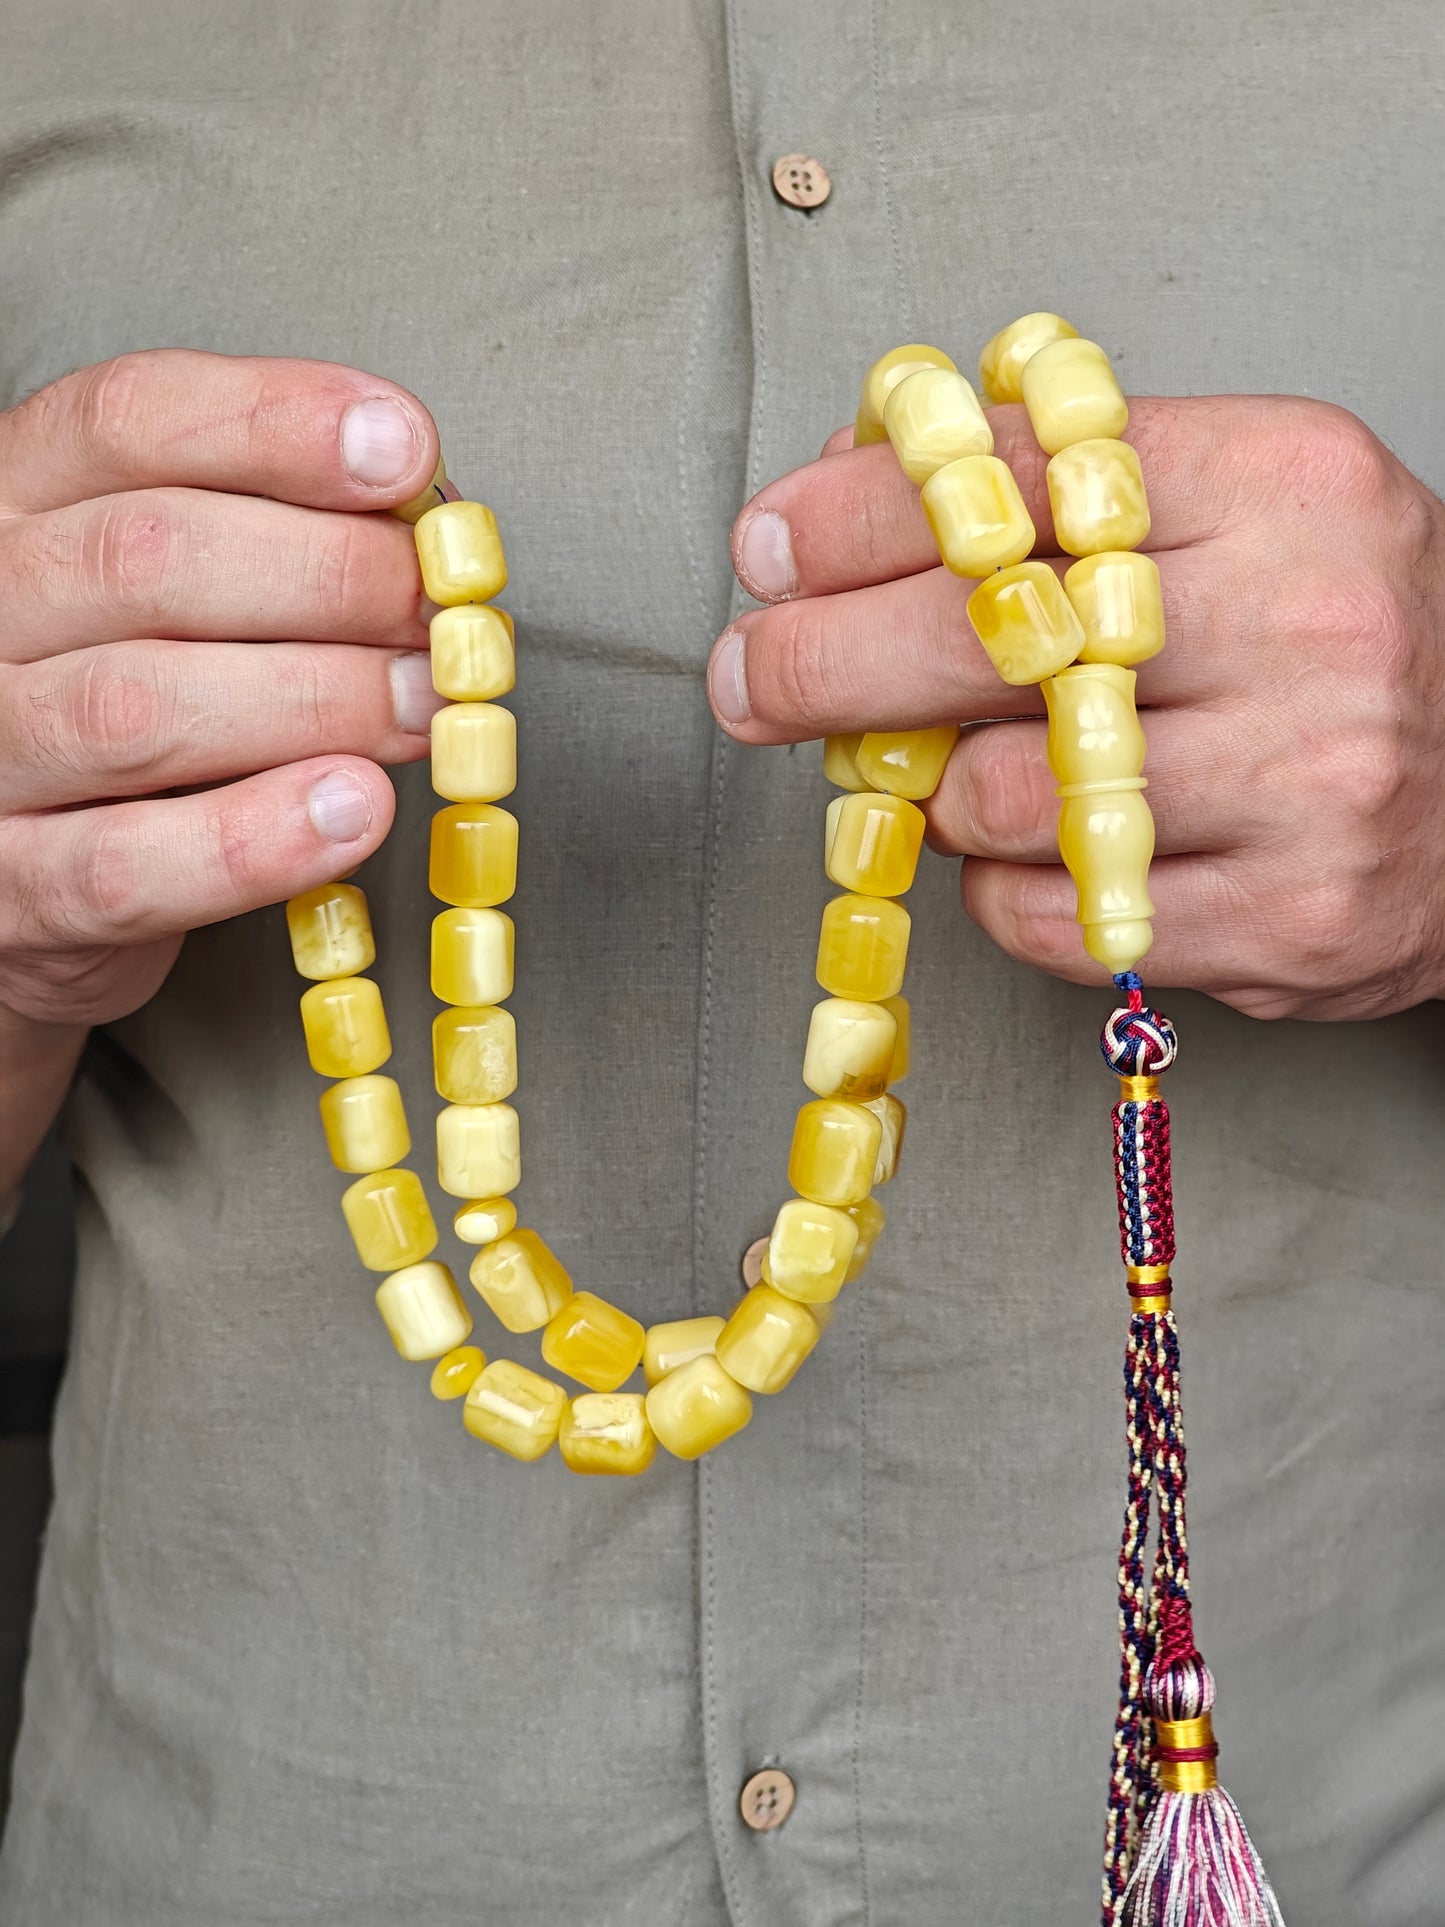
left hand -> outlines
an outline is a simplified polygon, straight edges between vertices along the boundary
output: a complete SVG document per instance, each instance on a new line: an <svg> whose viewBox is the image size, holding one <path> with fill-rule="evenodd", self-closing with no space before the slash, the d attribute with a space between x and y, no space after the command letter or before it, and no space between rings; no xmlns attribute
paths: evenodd
<svg viewBox="0 0 1445 1927"><path fill-rule="evenodd" d="M1155 946L1140 967L1147 981L1198 988L1255 1017L1361 1018L1401 1010L1445 991L1445 509L1352 414L1293 397L1133 400L1126 437L1141 455L1154 524L1146 546L1162 570L1166 649L1138 668L1138 700L1148 742L1148 798L1157 822ZM1083 952L1072 883L1059 862L1041 692L1000 682L964 614L972 585L943 570L917 495L887 444L856 449L843 429L815 462L769 485L745 507L733 531L734 564L745 589L770 606L743 614L718 641L709 668L709 695L721 725L746 744L789 742L836 732L963 723L966 727L927 813L931 846L963 857L963 907L1009 953L1077 983L1103 976ZM1040 452L1021 406L990 409L997 451L1014 471L1039 533L1036 555L1056 558Z"/></svg>

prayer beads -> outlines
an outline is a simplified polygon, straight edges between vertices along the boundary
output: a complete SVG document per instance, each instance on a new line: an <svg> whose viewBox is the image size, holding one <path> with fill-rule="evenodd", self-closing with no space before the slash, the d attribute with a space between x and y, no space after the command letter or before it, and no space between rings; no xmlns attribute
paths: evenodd
<svg viewBox="0 0 1445 1927"><path fill-rule="evenodd" d="M388 1272L417 1263L434 1251L439 1236L421 1181L412 1172L402 1169L385 1169L359 1177L342 1195L342 1210L363 1265L369 1269Z"/></svg>
<svg viewBox="0 0 1445 1927"><path fill-rule="evenodd" d="M399 1354L410 1362L436 1358L460 1345L470 1334L474 1324L446 1265L427 1260L401 1269L386 1278L376 1292L376 1303Z"/></svg>
<svg viewBox="0 0 1445 1927"><path fill-rule="evenodd" d="M657 1440L647 1417L645 1399L641 1394L617 1393L595 1393L572 1398L563 1414L559 1434L559 1450L569 1469L580 1474L630 1476L646 1471L655 1456Z"/></svg>

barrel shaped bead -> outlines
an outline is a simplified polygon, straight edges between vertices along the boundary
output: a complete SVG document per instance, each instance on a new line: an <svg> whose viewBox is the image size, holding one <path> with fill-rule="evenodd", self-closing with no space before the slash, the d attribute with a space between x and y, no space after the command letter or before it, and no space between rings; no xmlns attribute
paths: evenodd
<svg viewBox="0 0 1445 1927"><path fill-rule="evenodd" d="M1128 422L1128 406L1105 351L1098 344L1076 337L1065 337L1039 348L1025 363L1020 378L1021 395L1038 444L1051 456L1079 442L1121 436Z"/></svg>
<svg viewBox="0 0 1445 1927"><path fill-rule="evenodd" d="M1023 560L1034 546L1036 531L1011 470L999 457L977 454L957 460L936 471L923 486L921 500L944 563L951 572L962 577L980 577Z"/></svg>
<svg viewBox="0 0 1445 1927"><path fill-rule="evenodd" d="M444 459L439 457L435 470L426 488L420 494L388 511L392 517L414 526L421 516L446 498L443 492L447 479Z"/></svg>
<svg viewBox="0 0 1445 1927"><path fill-rule="evenodd" d="M455 1005L485 1005L503 1002L513 991L515 930L511 918L496 908L451 908L435 917L432 924L431 989L438 1000Z"/></svg>
<svg viewBox="0 0 1445 1927"><path fill-rule="evenodd" d="M316 1072L335 1079L366 1074L379 1068L393 1053L380 990L373 980L361 976L315 982L300 998L300 1009L309 1062Z"/></svg>
<svg viewBox="0 0 1445 1927"><path fill-rule="evenodd" d="M517 782L517 745L516 720L512 711L499 704L484 701L448 704L433 717L431 727L431 783L437 794L457 802L492 803L511 793Z"/></svg>
<svg viewBox="0 0 1445 1927"><path fill-rule="evenodd" d="M763 1282L747 1292L728 1320L716 1344L716 1358L730 1376L752 1393L771 1395L785 1389L821 1336L818 1321L806 1305L788 1297Z"/></svg>
<svg viewBox="0 0 1445 1927"><path fill-rule="evenodd" d="M385 1170L400 1163L410 1151L411 1143L400 1090L395 1080L382 1074L351 1077L328 1087L319 1100L323 1128L332 1160L338 1169L359 1174Z"/></svg>
<svg viewBox="0 0 1445 1927"><path fill-rule="evenodd" d="M966 606L970 623L1001 679L1014 686L1038 684L1076 660L1085 642L1084 630L1055 572L1047 563L1029 560L986 577L970 595Z"/></svg>
<svg viewBox="0 0 1445 1927"><path fill-rule="evenodd" d="M958 726L945 725L911 731L868 732L863 737L856 756L858 770L873 790L916 801L925 799L935 792L959 735Z"/></svg>
<svg viewBox="0 0 1445 1927"><path fill-rule="evenodd" d="M644 1374L650 1386L693 1358L715 1352L716 1340L726 1322L719 1316L702 1316L656 1324L647 1329L642 1359Z"/></svg>
<svg viewBox="0 0 1445 1927"><path fill-rule="evenodd" d="M442 1011L432 1022L434 1078L437 1093L449 1102L467 1105L488 1105L510 1097L518 1082L516 1024L510 1012L498 1006L456 1006Z"/></svg>
<svg viewBox="0 0 1445 1927"><path fill-rule="evenodd" d="M572 1280L568 1272L535 1231L521 1228L481 1248L472 1262L469 1275L472 1284L504 1327L512 1333L535 1331L548 1323L573 1294Z"/></svg>
<svg viewBox="0 0 1445 1927"><path fill-rule="evenodd" d="M410 1170L393 1168L362 1175L342 1194L342 1211L363 1266L374 1271L389 1272L420 1262L435 1249L439 1235L420 1179Z"/></svg>
<svg viewBox="0 0 1445 1927"><path fill-rule="evenodd" d="M556 1442L568 1399L562 1387L512 1360L498 1359L487 1365L468 1390L462 1414L466 1432L521 1462L532 1462L544 1456Z"/></svg>
<svg viewBox="0 0 1445 1927"><path fill-rule="evenodd" d="M817 979L822 988L834 996L876 1003L900 991L905 972L911 923L907 910L893 900L847 894L829 900L822 915L816 970Z"/></svg>
<svg viewBox="0 0 1445 1927"><path fill-rule="evenodd" d="M694 1460L711 1451L741 1430L752 1416L752 1402L747 1390L735 1382L712 1354L703 1354L676 1368L646 1393L646 1415L657 1439L670 1454L684 1460Z"/></svg>
<svg viewBox="0 0 1445 1927"><path fill-rule="evenodd" d="M519 824L513 814L492 804L464 803L441 809L432 817L430 836L429 885L432 894L448 905L466 908L492 907L507 901L516 890Z"/></svg>
<svg viewBox="0 0 1445 1927"><path fill-rule="evenodd" d="M1085 639L1080 661L1132 666L1153 657L1163 648L1165 639L1162 588L1158 566L1150 555L1127 551L1105 551L1078 559L1064 574L1064 589L1083 628Z"/></svg>
<svg viewBox="0 0 1445 1927"><path fill-rule="evenodd" d="M887 1184L896 1175L901 1155L907 1119L906 1105L890 1091L863 1106L880 1120L880 1138L872 1179L874 1185Z"/></svg>
<svg viewBox="0 0 1445 1927"><path fill-rule="evenodd" d="M991 404L1016 403L1022 401L1022 376L1025 365L1039 351L1057 341L1077 338L1077 331L1062 315L1040 310L1021 317L995 334L986 345L980 357L979 369L981 386L986 400Z"/></svg>
<svg viewBox="0 0 1445 1927"><path fill-rule="evenodd" d="M771 1285L785 1295L811 1305L831 1302L843 1285L859 1241L860 1225L844 1210L795 1197L785 1202L776 1216L765 1259L764 1276Z"/></svg>
<svg viewBox="0 0 1445 1927"><path fill-rule="evenodd" d="M873 787L858 769L856 759L858 750L863 740L863 732L828 735L824 740L823 763L825 778L837 787L849 791L862 791Z"/></svg>
<svg viewBox="0 0 1445 1927"><path fill-rule="evenodd" d="M862 792L836 798L828 807L825 840L825 870L830 880L847 890L883 897L895 897L906 893L913 884L925 829L924 815L914 803L900 796Z"/></svg>
<svg viewBox="0 0 1445 1927"><path fill-rule="evenodd" d="M515 685L515 632L513 620L507 612L490 605L471 604L441 609L428 625L433 686L439 694L454 702L488 702L511 691Z"/></svg>
<svg viewBox="0 0 1445 1927"><path fill-rule="evenodd" d="M805 1103L797 1113L788 1169L789 1182L802 1197L816 1203L840 1207L855 1203L870 1192L882 1131L880 1119L863 1104L828 1098Z"/></svg>
<svg viewBox="0 0 1445 1927"><path fill-rule="evenodd" d="M541 1340L542 1357L548 1365L599 1392L616 1391L635 1370L641 1359L645 1340L645 1328L625 1311L589 1291L575 1291L549 1320Z"/></svg>
<svg viewBox="0 0 1445 1927"><path fill-rule="evenodd" d="M448 1104L438 1113L436 1128L438 1183L450 1195L467 1199L508 1194L521 1180L520 1130L517 1112L505 1102L484 1104Z"/></svg>
<svg viewBox="0 0 1445 1927"><path fill-rule="evenodd" d="M945 464L972 455L991 455L995 439L974 390L964 376L953 369L931 368L911 372L891 388L884 405L884 427L898 460L910 480L920 486Z"/></svg>
<svg viewBox="0 0 1445 1927"><path fill-rule="evenodd" d="M357 886L335 882L298 895L287 902L286 914L295 967L300 976L314 980L329 980L354 976L372 966L376 953L366 894Z"/></svg>
<svg viewBox="0 0 1445 1927"><path fill-rule="evenodd" d="M473 1320L446 1265L427 1260L404 1268L383 1280L376 1293L376 1303L399 1355L412 1362L437 1358L459 1346L472 1332Z"/></svg>
<svg viewBox="0 0 1445 1927"><path fill-rule="evenodd" d="M891 1081L897 1038L897 1019L893 1012L881 1004L829 997L816 1004L811 1014L803 1064L803 1082L820 1097L839 1097L861 1103L883 1094Z"/></svg>
<svg viewBox="0 0 1445 1927"><path fill-rule="evenodd" d="M647 1418L644 1395L636 1393L591 1393L571 1398L562 1417L559 1435L559 1450L570 1471L584 1475L634 1476L646 1471L655 1457L657 1441Z"/></svg>
<svg viewBox="0 0 1445 1927"><path fill-rule="evenodd" d="M495 517L490 509L476 502L454 501L439 504L420 516L413 529L424 590L430 600L442 607L488 602L507 585L507 568Z"/></svg>
<svg viewBox="0 0 1445 1927"><path fill-rule="evenodd" d="M1080 557L1107 551L1127 551L1138 547L1147 537L1152 526L1139 457L1128 443L1108 439L1083 441L1070 446L1051 458L1045 474L1057 540L1062 551Z"/></svg>
<svg viewBox="0 0 1445 1927"><path fill-rule="evenodd" d="M954 362L942 351L927 345L914 343L897 347L879 358L870 366L864 377L860 402L855 421L855 447L885 441L884 411L890 391L912 373L932 368L956 371Z"/></svg>

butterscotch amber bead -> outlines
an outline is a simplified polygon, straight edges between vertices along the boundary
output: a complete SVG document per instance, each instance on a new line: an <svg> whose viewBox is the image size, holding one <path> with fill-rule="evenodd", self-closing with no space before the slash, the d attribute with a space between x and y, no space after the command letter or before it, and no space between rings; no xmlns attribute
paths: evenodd
<svg viewBox="0 0 1445 1927"><path fill-rule="evenodd" d="M518 822L509 812L490 804L460 804L438 811L431 820L429 886L432 894L447 904L467 908L492 907L507 901L515 892L517 878Z"/></svg>
<svg viewBox="0 0 1445 1927"><path fill-rule="evenodd" d="M1047 466L1046 477L1057 540L1063 551L1076 556L1137 548L1150 533L1150 517L1139 458L1131 445L1115 440L1093 440L1076 443L1053 457Z"/></svg>
<svg viewBox="0 0 1445 1927"><path fill-rule="evenodd" d="M508 1097L516 1088L518 1077L515 1021L509 1012L497 1006L459 1007L444 1010L433 1021L434 1080L438 1094L453 1104L488 1105Z"/></svg>
<svg viewBox="0 0 1445 1927"><path fill-rule="evenodd" d="M827 780L840 788L850 791L868 790L871 786L858 769L855 757L863 739L863 732L827 736L824 740L824 773Z"/></svg>
<svg viewBox="0 0 1445 1927"><path fill-rule="evenodd" d="M821 1336L818 1322L806 1305L783 1295L767 1284L760 1284L745 1294L717 1340L716 1357L731 1378L755 1394L775 1394L786 1387Z"/></svg>
<svg viewBox="0 0 1445 1927"><path fill-rule="evenodd" d="M907 1114L905 1105L891 1092L871 1101L864 1106L878 1118L880 1125L880 1139L871 1182L876 1185L886 1184L896 1175L903 1145Z"/></svg>
<svg viewBox="0 0 1445 1927"><path fill-rule="evenodd" d="M411 1171L393 1168L363 1175L342 1194L342 1210L363 1266L387 1273L418 1262L435 1250L438 1232L420 1179Z"/></svg>
<svg viewBox="0 0 1445 1927"><path fill-rule="evenodd" d="M887 440L883 414L889 393L899 383L913 373L931 368L940 368L956 372L954 362L940 350L924 344L906 344L890 351L872 364L864 378L860 403L855 422L855 447Z"/></svg>
<svg viewBox="0 0 1445 1927"><path fill-rule="evenodd" d="M753 1410L748 1392L734 1381L712 1355L701 1355L676 1369L651 1388L646 1396L646 1416L659 1442L675 1457L693 1461L727 1440L747 1424Z"/></svg>
<svg viewBox="0 0 1445 1927"><path fill-rule="evenodd" d="M445 1353L437 1362L431 1375L430 1388L434 1397L446 1401L465 1396L486 1365L485 1355L478 1347L462 1346Z"/></svg>
<svg viewBox="0 0 1445 1927"><path fill-rule="evenodd" d="M1035 561L1019 564L984 579L968 598L967 611L972 626L1001 679L1013 685L1038 684L1076 660L1085 640L1082 626L1054 570L1047 563Z"/></svg>
<svg viewBox="0 0 1445 1927"><path fill-rule="evenodd" d="M456 501L440 504L421 515L414 528L416 546L425 594L441 607L488 602L506 586L507 570L495 517L484 504Z"/></svg>
<svg viewBox="0 0 1445 1927"><path fill-rule="evenodd" d="M1017 403L1022 400L1022 377L1024 368L1032 356L1055 341L1077 338L1077 330L1063 316L1043 311L1027 314L995 334L983 350L979 363L980 381L986 399L992 404Z"/></svg>
<svg viewBox="0 0 1445 1927"><path fill-rule="evenodd" d="M516 1187L521 1177L519 1120L514 1109L503 1102L475 1105L449 1104L437 1114L438 1183L449 1194L467 1199L506 1194Z"/></svg>
<svg viewBox="0 0 1445 1927"><path fill-rule="evenodd" d="M453 1218L453 1231L461 1242L478 1246L493 1243L513 1230L517 1222L517 1210L511 1200L504 1196L489 1199L468 1201L458 1209Z"/></svg>
<svg viewBox="0 0 1445 1927"><path fill-rule="evenodd" d="M468 1391L462 1415L467 1432L520 1461L529 1462L542 1458L556 1441L568 1401L563 1388L514 1361L498 1359L487 1365Z"/></svg>
<svg viewBox="0 0 1445 1927"><path fill-rule="evenodd" d="M1150 947L1153 906L1148 894L1147 873L1154 846L1154 823L1142 791L1142 779L1132 779L1139 787L1123 787L1066 796L1061 802L1058 831L1060 853L1078 890L1078 922L1083 926L1086 953L1114 973L1134 968Z"/></svg>
<svg viewBox="0 0 1445 1927"><path fill-rule="evenodd" d="M434 1359L460 1345L470 1335L474 1323L447 1267L431 1260L403 1268L384 1280L376 1292L377 1305L399 1355L411 1362Z"/></svg>
<svg viewBox="0 0 1445 1927"><path fill-rule="evenodd" d="M827 812L826 872L831 881L858 894L893 897L904 894L913 884L925 828L925 818L915 804L901 796L863 792L836 798Z"/></svg>
<svg viewBox="0 0 1445 1927"><path fill-rule="evenodd" d="M432 681L438 693L454 702L490 701L511 691L515 685L515 631L512 616L494 606L475 604L442 609L432 618L429 629Z"/></svg>
<svg viewBox="0 0 1445 1927"><path fill-rule="evenodd" d="M1105 551L1074 562L1064 576L1064 588L1084 630L1085 644L1079 658L1085 662L1132 666L1152 657L1163 648L1165 637L1161 580L1157 565L1150 556L1123 551Z"/></svg>
<svg viewBox="0 0 1445 1927"><path fill-rule="evenodd" d="M506 1329L518 1334L542 1328L562 1308L573 1293L570 1275L536 1232L524 1227L482 1248L471 1263L470 1281Z"/></svg>
<svg viewBox="0 0 1445 1927"><path fill-rule="evenodd" d="M819 1096L862 1101L883 1094L890 1081L897 1035L897 1019L884 1005L830 997L813 1006L803 1062L803 1082Z"/></svg>
<svg viewBox="0 0 1445 1927"><path fill-rule="evenodd" d="M797 1114L788 1170L791 1186L811 1202L844 1207L868 1195L879 1147L881 1126L878 1118L865 1106L838 1099L819 1099L802 1106Z"/></svg>
<svg viewBox="0 0 1445 1927"><path fill-rule="evenodd" d="M884 428L904 471L919 487L941 467L967 456L993 453L994 436L971 385L956 371L936 368L917 371L906 376L889 391L884 408Z"/></svg>
<svg viewBox="0 0 1445 1927"><path fill-rule="evenodd" d="M834 898L825 907L822 918L816 969L817 982L832 995L867 1002L878 1002L899 992L904 976L911 923L907 910L892 900L848 894Z"/></svg>
<svg viewBox="0 0 1445 1927"><path fill-rule="evenodd" d="M947 725L911 731L871 732L864 735L857 753L857 767L873 790L917 801L931 796L937 788L960 731L956 726Z"/></svg>
<svg viewBox="0 0 1445 1927"><path fill-rule="evenodd" d="M309 1061L313 1069L325 1076L344 1078L374 1071L391 1056L392 1046L379 988L371 979L352 977L318 982L302 995L300 1009Z"/></svg>
<svg viewBox="0 0 1445 1927"><path fill-rule="evenodd" d="M633 1373L641 1359L646 1333L640 1321L589 1291L575 1292L548 1322L541 1341L542 1357L550 1366L599 1392L613 1392Z"/></svg>
<svg viewBox="0 0 1445 1927"><path fill-rule="evenodd" d="M1026 361L1021 378L1021 394L1038 444L1051 455L1082 441L1121 436L1128 421L1128 406L1104 350L1096 344L1079 338L1065 338L1039 349Z"/></svg>
<svg viewBox="0 0 1445 1927"><path fill-rule="evenodd" d="M583 1475L633 1476L645 1472L655 1456L656 1438L646 1416L644 1395L632 1393L589 1393L571 1399L564 1413L559 1434L559 1450L570 1470Z"/></svg>
<svg viewBox="0 0 1445 1927"><path fill-rule="evenodd" d="M1063 795L1080 786L1097 788L1142 775L1147 746L1135 705L1136 674L1132 669L1106 663L1078 664L1046 682L1042 688L1049 720L1045 755Z"/></svg>
<svg viewBox="0 0 1445 1927"><path fill-rule="evenodd" d="M439 914L432 923L431 984L434 995L443 1002L460 1005L483 1005L503 1002L511 993L513 985L515 931L511 918L495 908L455 908Z"/></svg>
<svg viewBox="0 0 1445 1927"><path fill-rule="evenodd" d="M827 1303L835 1298L845 1279L859 1239L859 1226L844 1210L799 1198L786 1201L779 1211L770 1238L764 1270L765 1280L785 1295L809 1304Z"/></svg>
<svg viewBox="0 0 1445 1927"><path fill-rule="evenodd" d="M907 998L900 995L882 999L882 1005L895 1019L896 1033L893 1057L888 1078L889 1086L901 1082L909 1074L911 1047L911 1007Z"/></svg>
<svg viewBox="0 0 1445 1927"><path fill-rule="evenodd" d="M511 793L517 781L516 724L513 712L496 703L452 703L434 715L431 728L431 771L433 787L438 794L458 802L491 803Z"/></svg>
<svg viewBox="0 0 1445 1927"><path fill-rule="evenodd" d="M937 471L922 488L921 500L945 565L955 575L978 578L1023 560L1034 546L1036 532L1012 472L999 457L979 454L956 461Z"/></svg>
<svg viewBox="0 0 1445 1927"><path fill-rule="evenodd" d="M435 471L426 488L417 496L389 511L392 516L414 526L422 515L445 499L441 492L447 478L444 460L439 458Z"/></svg>
<svg viewBox="0 0 1445 1927"><path fill-rule="evenodd" d="M409 1154L411 1142L399 1088L394 1079L379 1074L353 1077L330 1086L320 1097L319 1104L326 1141L334 1164L343 1171L362 1173L376 1172L397 1165Z"/></svg>
<svg viewBox="0 0 1445 1927"><path fill-rule="evenodd" d="M376 955L366 896L358 886L335 882L294 897L285 906L295 968L302 977L315 980L329 980L354 976L370 967Z"/></svg>
<svg viewBox="0 0 1445 1927"><path fill-rule="evenodd" d="M857 1226L858 1239L844 1278L845 1283L853 1282L865 1269L874 1246L884 1227L885 1217L883 1209L871 1195L846 1209L847 1214Z"/></svg>
<svg viewBox="0 0 1445 1927"><path fill-rule="evenodd" d="M653 1385L671 1372L694 1358L715 1352L716 1340L725 1322L720 1316L704 1316L654 1325L647 1330L642 1359L643 1370L649 1385Z"/></svg>

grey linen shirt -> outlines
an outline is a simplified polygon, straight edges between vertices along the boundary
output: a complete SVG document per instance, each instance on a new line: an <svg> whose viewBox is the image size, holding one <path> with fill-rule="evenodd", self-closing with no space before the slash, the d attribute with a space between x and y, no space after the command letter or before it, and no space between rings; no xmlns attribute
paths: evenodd
<svg viewBox="0 0 1445 1927"><path fill-rule="evenodd" d="M7 0L0 74L0 398L9 403L72 366L149 344L338 358L404 381L435 410L454 475L502 519L520 644L522 877L517 899L525 1211L582 1283L651 1322L725 1307L781 1196L823 882L819 751L742 750L711 725L700 670L734 603L726 531L750 488L809 457L852 409L861 368L897 340L937 340L966 367L989 332L1023 310L1057 306L1108 347L1133 392L1302 391L1353 407L1434 487L1445 481L1439 197L1441 14L1434 0L1217 5L711 0L191 6ZM956 865L929 858L913 897L911 1130L882 1245L799 1380L715 1459L613 1484L491 1454L392 1352L339 1219L279 910L198 933L152 1004L93 1039L67 1117L81 1185L79 1297L0 1906L7 1927L196 1927L584 1922L592 1927L1020 1927L1093 1919L1114 1679L1123 1304L1110 1194L1108 1078L1093 1041L1111 1000L1014 965L960 915ZM1297 1927L1445 1924L1445 1500L1441 1217L1445 1084L1438 1005L1370 1025L1258 1025L1180 992L1162 998L1184 1040L1172 1077L1198 1632L1219 1677L1223 1761ZM400 1077L430 1177L425 767L401 772L396 832L366 869ZM797 1781L796 1810L772 1836L741 1825L738 1787L765 1760ZM833 197L806 215L773 198L772 162L802 150L829 168ZM535 1363L531 1339L508 1344L479 1305L479 1342Z"/></svg>

